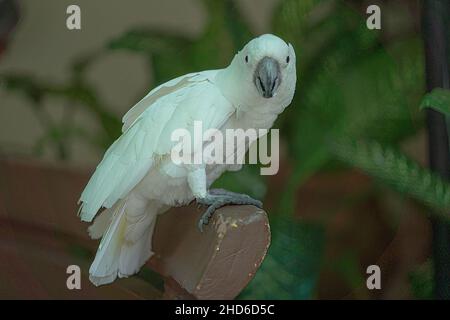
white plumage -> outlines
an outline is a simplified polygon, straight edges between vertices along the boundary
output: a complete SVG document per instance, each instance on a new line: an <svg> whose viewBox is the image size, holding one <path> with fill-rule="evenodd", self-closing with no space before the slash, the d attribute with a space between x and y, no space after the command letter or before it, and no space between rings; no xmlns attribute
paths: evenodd
<svg viewBox="0 0 450 320"><path fill-rule="evenodd" d="M110 283L118 277L126 277L137 272L152 254L151 242L156 216L171 207L187 204L195 198L205 197L212 182L225 171L235 169L233 165L175 165L170 158L170 152L175 143L171 139L172 130L183 128L192 133L194 121L202 121L204 131L210 128L222 130L229 128L270 128L278 115L290 104L294 93L296 80L295 65L295 53L292 47L276 36L264 35L250 41L234 58L231 64L224 69L192 73L172 80L154 89L123 116L123 134L110 146L84 190L80 198L80 213L82 221L92 221L101 207L108 208L100 214L89 229L91 237L102 239L90 271L90 279L96 285ZM278 66L278 77L272 79L273 96L267 97L264 74L259 77L257 72L263 72L268 68L261 62L266 57L270 57L272 64Z"/></svg>

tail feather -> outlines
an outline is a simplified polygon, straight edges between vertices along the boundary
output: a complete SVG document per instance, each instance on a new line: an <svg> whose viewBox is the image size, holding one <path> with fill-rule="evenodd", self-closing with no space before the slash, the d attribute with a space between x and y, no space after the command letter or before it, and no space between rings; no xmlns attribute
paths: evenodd
<svg viewBox="0 0 450 320"><path fill-rule="evenodd" d="M125 232L125 239L127 243L134 243L138 241L142 237L147 234L147 232L150 226L155 219L154 218L155 214L151 214L147 213L143 215L136 221L130 222L127 215L127 220L128 221L127 226Z"/></svg>
<svg viewBox="0 0 450 320"><path fill-rule="evenodd" d="M151 246L153 230L155 225L156 217L156 210L157 206L149 205L144 212L131 212L132 206L127 206L127 198L115 204L112 208L106 210L99 215L89 229L89 233L92 238L98 238L102 237L96 256L89 270L91 282L97 286L107 284L112 282L118 277L127 277L138 272L139 270L152 255Z"/></svg>
<svg viewBox="0 0 450 320"><path fill-rule="evenodd" d="M119 261L119 277L124 278L137 273L146 262L153 254L151 247L152 236L155 222L147 229L139 240L135 242L129 243L129 242L124 244L121 251Z"/></svg>
<svg viewBox="0 0 450 320"><path fill-rule="evenodd" d="M118 274L119 261L122 244L123 235L125 227L125 214L126 202L122 200L122 203L119 203L112 214L112 221L101 241L94 260L89 270L91 282L97 286L109 283L115 280Z"/></svg>
<svg viewBox="0 0 450 320"><path fill-rule="evenodd" d="M116 207L115 206L113 207L105 210L99 215L95 218L94 222L88 229L89 236L93 239L99 239L103 237L108 229L108 228L112 221L113 213Z"/></svg>

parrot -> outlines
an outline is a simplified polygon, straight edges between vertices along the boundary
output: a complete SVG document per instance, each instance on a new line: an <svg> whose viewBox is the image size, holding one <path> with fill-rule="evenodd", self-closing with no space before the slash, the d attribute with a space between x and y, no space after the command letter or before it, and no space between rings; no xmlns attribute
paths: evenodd
<svg viewBox="0 0 450 320"><path fill-rule="evenodd" d="M207 224L214 211L225 205L246 204L262 207L262 202L249 196L221 189L210 189L211 184L226 171L239 171L243 164L212 163L176 164L171 160L170 154L175 142L171 140L171 131L180 128L192 131L193 121L201 121L204 127L222 131L228 129L270 129L279 115L292 101L296 86L296 58L293 46L274 34L263 34L251 40L235 54L230 64L225 68L191 73L176 78L160 85L153 89L124 115L121 135L107 150L81 194L78 214L83 222L93 222L87 230L91 239L101 239L97 252L89 270L89 279L96 286L108 284L119 278L125 278L136 274L153 254L152 247L152 237L157 216L174 207L186 205L194 201L199 205L208 207L198 222L200 230Z"/></svg>

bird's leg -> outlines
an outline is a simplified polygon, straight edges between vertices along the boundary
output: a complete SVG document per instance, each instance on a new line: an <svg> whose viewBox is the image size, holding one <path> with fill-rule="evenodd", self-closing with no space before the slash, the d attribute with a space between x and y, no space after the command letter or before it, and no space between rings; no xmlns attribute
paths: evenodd
<svg viewBox="0 0 450 320"><path fill-rule="evenodd" d="M253 205L259 208L262 208L262 202L258 200L254 199L249 196L245 194L241 194L232 192L222 189L212 189L207 193L205 197L201 198L196 198L197 203L204 206L208 207L207 209L201 217L198 223L198 226L201 232L203 232L203 226L207 225L213 213L218 209L226 205Z"/></svg>

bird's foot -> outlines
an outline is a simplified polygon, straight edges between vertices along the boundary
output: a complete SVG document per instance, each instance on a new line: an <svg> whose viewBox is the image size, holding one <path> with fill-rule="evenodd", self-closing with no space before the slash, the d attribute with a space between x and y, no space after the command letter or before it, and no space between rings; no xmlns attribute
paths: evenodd
<svg viewBox="0 0 450 320"><path fill-rule="evenodd" d="M258 200L254 199L249 196L245 194L241 194L228 191L221 189L213 189L203 198L197 198L196 200L198 204L208 207L201 217L198 223L198 227L201 232L203 232L203 226L208 224L211 217L216 210L226 205L253 205L259 208L262 208L262 202Z"/></svg>

